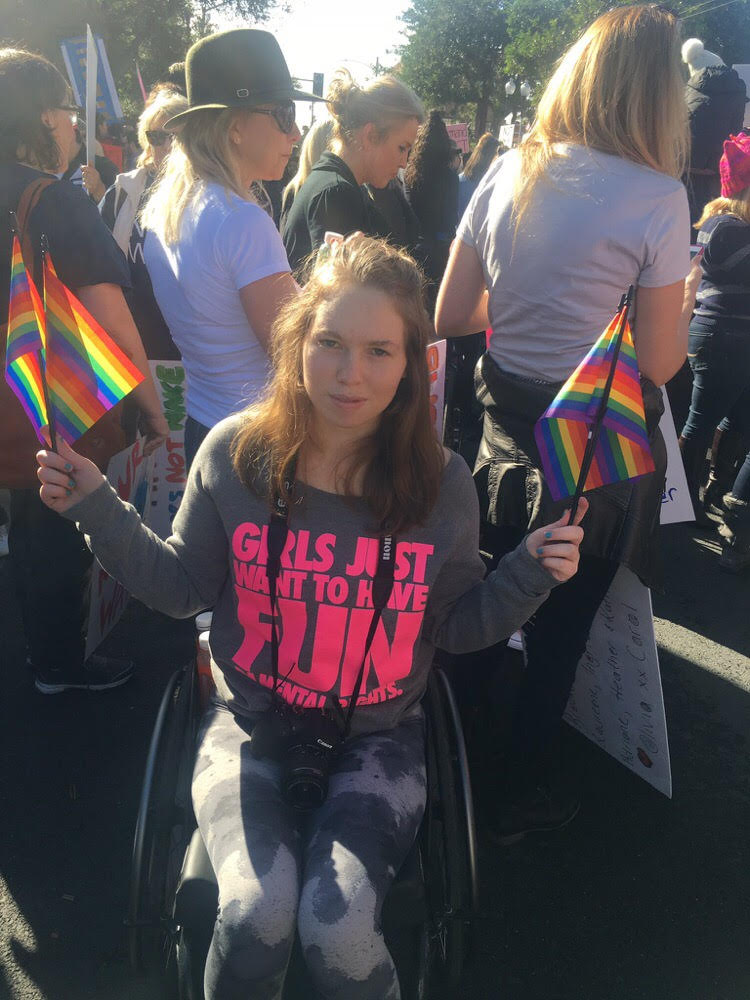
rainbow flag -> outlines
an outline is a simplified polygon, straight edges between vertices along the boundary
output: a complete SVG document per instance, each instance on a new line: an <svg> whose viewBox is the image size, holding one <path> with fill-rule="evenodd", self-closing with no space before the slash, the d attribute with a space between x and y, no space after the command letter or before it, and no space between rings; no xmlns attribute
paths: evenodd
<svg viewBox="0 0 750 1000"><path fill-rule="evenodd" d="M19 400L36 432L40 442L45 443L40 430L48 423L43 380L43 343L44 321L43 308L37 290L26 269L18 237L14 232L12 246L5 379Z"/></svg>
<svg viewBox="0 0 750 1000"><path fill-rule="evenodd" d="M46 374L48 393L55 429L68 444L72 444L105 413L145 378L141 373L58 277L50 256L46 253L44 263L46 322Z"/></svg>
<svg viewBox="0 0 750 1000"><path fill-rule="evenodd" d="M575 494L589 435L597 420L606 382L615 356L621 309L567 381L535 426L535 436L548 486L554 499L559 500ZM585 486L589 490L611 483L636 478L655 470L649 446L636 355L629 324L626 320L610 393Z"/></svg>

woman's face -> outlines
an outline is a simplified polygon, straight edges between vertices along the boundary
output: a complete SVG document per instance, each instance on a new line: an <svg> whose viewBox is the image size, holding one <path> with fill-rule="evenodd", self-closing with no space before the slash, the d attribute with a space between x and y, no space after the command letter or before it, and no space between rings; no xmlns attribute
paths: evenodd
<svg viewBox="0 0 750 1000"><path fill-rule="evenodd" d="M149 148L154 168L157 172L170 150L172 145L172 137L171 133L165 132L163 128L164 123L168 120L169 115L163 114L158 116L151 124L146 134L149 142Z"/></svg>
<svg viewBox="0 0 750 1000"><path fill-rule="evenodd" d="M295 144L300 140L301 136L296 124L289 133L283 132L272 115L260 111L238 114L230 126L230 143L244 184L248 187L255 181L279 180L283 175ZM263 108L268 111L273 110L273 104Z"/></svg>
<svg viewBox="0 0 750 1000"><path fill-rule="evenodd" d="M51 130L59 151L60 155L57 167L54 172L59 173L67 169L70 159L77 144L74 121L74 113L59 107L42 112L42 120Z"/></svg>
<svg viewBox="0 0 750 1000"><path fill-rule="evenodd" d="M391 128L382 140L378 140L377 131L374 126L366 126L363 132L363 148L365 155L365 174L364 181L370 183L376 188L383 188L396 176L399 169L406 167L409 151L414 143L419 126L418 118L410 118Z"/></svg>
<svg viewBox="0 0 750 1000"><path fill-rule="evenodd" d="M393 399L406 369L405 329L403 320L386 294L374 288L350 285L319 307L303 348L303 382L313 407L315 432L322 437L351 432L358 438L368 436L376 430L382 414Z"/></svg>

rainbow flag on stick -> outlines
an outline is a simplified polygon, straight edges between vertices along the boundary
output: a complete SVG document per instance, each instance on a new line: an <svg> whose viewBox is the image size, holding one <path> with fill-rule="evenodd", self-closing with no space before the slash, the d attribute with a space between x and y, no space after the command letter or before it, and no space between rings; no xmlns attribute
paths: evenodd
<svg viewBox="0 0 750 1000"><path fill-rule="evenodd" d="M42 301L25 267L18 238L14 232L11 268L6 379L22 404L41 441L41 429L48 425L53 449L58 434L71 445L102 416L146 378L116 344L58 277L42 236L44 292Z"/></svg>
<svg viewBox="0 0 750 1000"><path fill-rule="evenodd" d="M535 426L535 436L547 482L554 500L574 495L572 519L582 493L606 484L636 478L655 470L649 446L636 356L628 318L633 292L631 285L612 321L562 388Z"/></svg>
<svg viewBox="0 0 750 1000"><path fill-rule="evenodd" d="M142 381L145 377L128 358L59 278L49 255L46 251L43 255L44 299L46 322L46 374L51 412L57 433L71 445L102 416Z"/></svg>
<svg viewBox="0 0 750 1000"><path fill-rule="evenodd" d="M12 245L5 378L24 409L41 443L45 443L41 431L48 423L46 393L44 378L43 308L37 290L26 269L18 237L14 231Z"/></svg>

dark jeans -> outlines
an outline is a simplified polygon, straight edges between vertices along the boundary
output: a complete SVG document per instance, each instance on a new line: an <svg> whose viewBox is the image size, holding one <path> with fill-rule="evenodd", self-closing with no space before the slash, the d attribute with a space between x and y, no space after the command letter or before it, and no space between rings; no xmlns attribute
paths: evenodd
<svg viewBox="0 0 750 1000"><path fill-rule="evenodd" d="M714 432L722 419L731 413L732 427L746 439L750 436L750 396L746 391L750 385L750 333L727 331L708 324L702 324L694 319L689 329L688 357L693 373L693 385L690 410L681 435L684 439L682 454L691 495L696 498L707 450L711 444Z"/></svg>
<svg viewBox="0 0 750 1000"><path fill-rule="evenodd" d="M549 596L524 628L525 664L513 716L510 749L511 756L527 771L545 773L558 750L562 719L595 616L618 569L618 563L591 555L581 555L578 573L569 581L553 588ZM497 557L493 562L493 568L501 555L511 550L522 538L521 532L511 529L493 529L485 526L485 544L489 543Z"/></svg>
<svg viewBox="0 0 750 1000"><path fill-rule="evenodd" d="M17 598L21 612L29 659L33 670L76 670L82 665L84 656L84 628L88 613L87 589L91 564L93 558L75 524L66 520L43 504L36 489L11 490L9 542L10 558Z"/></svg>
<svg viewBox="0 0 750 1000"><path fill-rule="evenodd" d="M198 449L211 428L204 425L188 415L186 419L184 434L184 448L185 454L186 472L189 471Z"/></svg>

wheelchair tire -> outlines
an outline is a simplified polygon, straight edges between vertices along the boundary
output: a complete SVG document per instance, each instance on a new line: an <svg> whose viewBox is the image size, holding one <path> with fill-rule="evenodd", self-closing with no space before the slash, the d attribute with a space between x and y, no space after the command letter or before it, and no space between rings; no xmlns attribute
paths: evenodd
<svg viewBox="0 0 750 1000"><path fill-rule="evenodd" d="M172 995L176 995L175 935L171 918L171 909L184 855L195 823L192 812L191 785L196 731L199 712L194 664L190 663L173 674L167 685L158 711L146 762L133 848L128 916L130 963L137 973L150 973L158 968L166 975Z"/></svg>
<svg viewBox="0 0 750 1000"><path fill-rule="evenodd" d="M446 690L447 680L437 669L432 672L427 691L427 745L428 793L422 848L430 915L427 929L430 939L429 951L420 945L422 967L418 976L418 997L455 996L468 955L470 915L474 905L472 868L475 872L475 851L470 789L464 783L461 758L462 738Z"/></svg>

